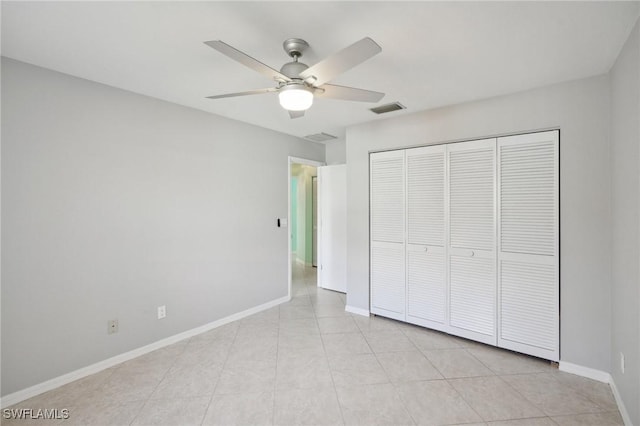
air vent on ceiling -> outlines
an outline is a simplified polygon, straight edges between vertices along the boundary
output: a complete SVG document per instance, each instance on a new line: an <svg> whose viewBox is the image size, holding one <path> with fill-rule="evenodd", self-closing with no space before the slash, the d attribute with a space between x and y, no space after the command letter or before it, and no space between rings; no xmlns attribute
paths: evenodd
<svg viewBox="0 0 640 426"><path fill-rule="evenodd" d="M394 103L387 104L376 107L369 109L373 112L377 114L382 114L391 112L407 108L398 102L394 102Z"/></svg>
<svg viewBox="0 0 640 426"><path fill-rule="evenodd" d="M311 141L316 142L323 142L334 139L337 139L337 137L330 134L329 134L322 132L323 133L319 133L305 136L304 138Z"/></svg>

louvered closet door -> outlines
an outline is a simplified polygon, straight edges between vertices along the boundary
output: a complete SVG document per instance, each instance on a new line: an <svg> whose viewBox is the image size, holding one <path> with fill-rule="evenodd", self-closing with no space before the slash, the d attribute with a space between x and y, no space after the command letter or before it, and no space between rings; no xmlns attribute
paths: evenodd
<svg viewBox="0 0 640 426"><path fill-rule="evenodd" d="M498 254L499 304L499 346L551 360L559 361L559 253L558 249L559 193L558 159L559 135L557 130L502 138L498 138L499 207Z"/></svg>
<svg viewBox="0 0 640 426"><path fill-rule="evenodd" d="M450 333L490 344L496 345L496 262L495 237L496 233L495 200L495 155L496 139L491 139L447 145L448 164L449 242L449 315Z"/></svg>
<svg viewBox="0 0 640 426"><path fill-rule="evenodd" d="M416 324L440 330L446 330L446 287L445 274L446 270L445 253L445 145L406 149L407 220L407 321Z"/></svg>
<svg viewBox="0 0 640 426"><path fill-rule="evenodd" d="M371 312L382 316L405 321L406 303L405 270L405 155L404 151L391 151L380 153L374 153L370 155L370 222L371 256L370 261Z"/></svg>

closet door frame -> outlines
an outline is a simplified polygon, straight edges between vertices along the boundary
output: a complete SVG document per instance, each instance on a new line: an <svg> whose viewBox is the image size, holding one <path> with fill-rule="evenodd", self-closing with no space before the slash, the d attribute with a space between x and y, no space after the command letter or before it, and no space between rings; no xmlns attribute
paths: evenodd
<svg viewBox="0 0 640 426"><path fill-rule="evenodd" d="M546 131L526 133L499 137L429 145L421 147L399 149L370 153L370 219L369 231L370 249L370 313L426 327L483 343L555 361L560 359L560 240L560 152L559 129ZM539 141L541 134L549 134L555 138L554 175L554 188L555 192L554 213L555 254L552 259L534 255L502 252L501 171L501 147L510 143L523 143ZM442 252L444 256L445 314L444 324L409 315L409 252L433 249L427 244L409 244L408 152L422 149L427 150L439 147L444 151L444 245L441 250L434 246L433 250ZM501 268L503 259L531 265L554 265L555 291L554 298L557 320L555 349L551 350L502 338L503 305L502 300L503 293ZM491 250L475 250L458 247L451 247L451 169L450 156L452 152L470 149L472 145L479 148L483 146L493 148L493 244ZM493 330L491 336L451 325L451 255L492 259L493 271ZM402 242L375 241L373 237L372 206L372 156L395 158L403 157L403 219L404 236ZM402 251L404 270L404 312L396 312L375 307L373 302L374 286L373 277L372 252L375 247Z"/></svg>

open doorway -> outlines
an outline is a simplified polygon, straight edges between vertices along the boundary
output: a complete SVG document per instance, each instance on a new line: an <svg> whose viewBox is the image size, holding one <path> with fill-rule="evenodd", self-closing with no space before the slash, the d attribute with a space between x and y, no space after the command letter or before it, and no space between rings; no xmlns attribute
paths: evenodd
<svg viewBox="0 0 640 426"><path fill-rule="evenodd" d="M317 174L317 167L304 164L293 163L291 167L291 210L290 214L291 220L291 254L296 263L305 266L313 266L313 255L316 250L314 248L313 224L314 212L316 205L313 195L313 181Z"/></svg>
<svg viewBox="0 0 640 426"><path fill-rule="evenodd" d="M292 282L294 274L303 275L304 279L317 281L317 274L314 266L317 253L317 226L314 227L314 222L317 218L317 188L314 188L314 179L317 175L317 167L324 165L319 162L299 158L289 157L289 229L289 295L292 296Z"/></svg>

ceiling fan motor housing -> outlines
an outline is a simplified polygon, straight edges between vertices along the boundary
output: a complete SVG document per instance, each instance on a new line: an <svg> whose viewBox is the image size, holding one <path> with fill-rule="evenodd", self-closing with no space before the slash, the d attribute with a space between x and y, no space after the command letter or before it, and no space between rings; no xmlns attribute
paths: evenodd
<svg viewBox="0 0 640 426"><path fill-rule="evenodd" d="M300 79L299 74L308 68L308 65L296 61L292 61L284 64L279 71L286 76L292 79Z"/></svg>

